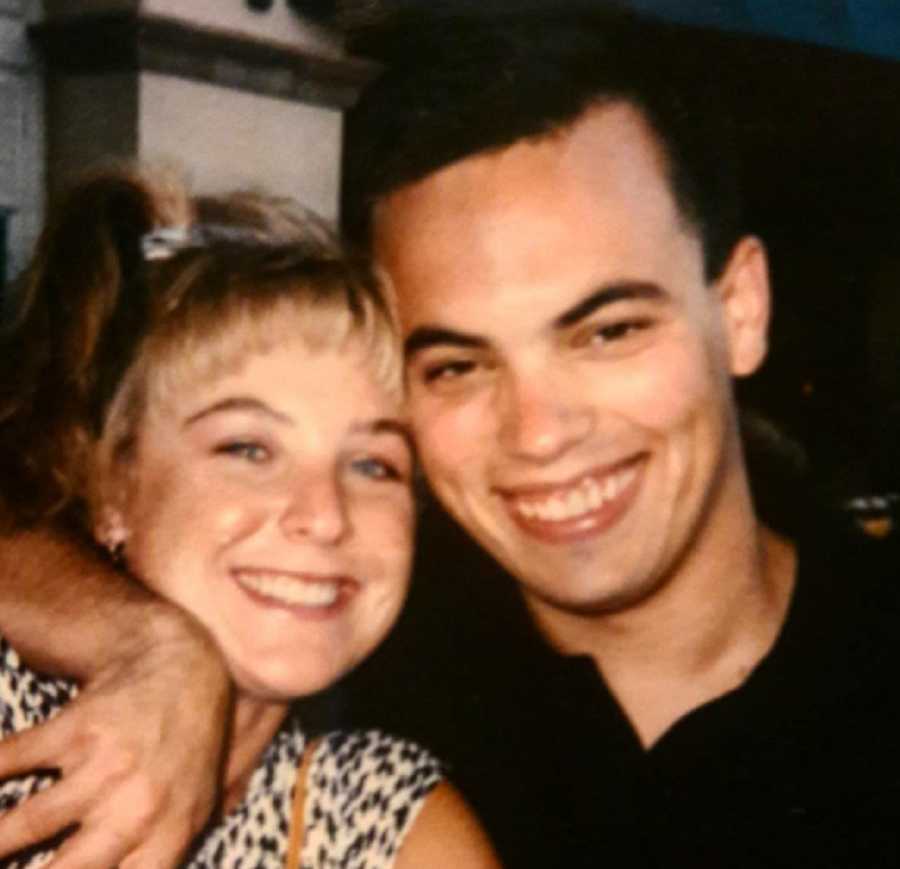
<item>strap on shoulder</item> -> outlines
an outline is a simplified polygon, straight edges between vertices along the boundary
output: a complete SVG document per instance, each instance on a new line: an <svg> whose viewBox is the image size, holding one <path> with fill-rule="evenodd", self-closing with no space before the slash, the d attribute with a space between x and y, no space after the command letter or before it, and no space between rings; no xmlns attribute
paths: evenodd
<svg viewBox="0 0 900 869"><path fill-rule="evenodd" d="M290 834L286 860L285 869L300 869L301 854L304 840L304 827L305 801L307 789L307 781L312 760L321 742L321 736L307 743L298 770L295 791L291 813Z"/></svg>

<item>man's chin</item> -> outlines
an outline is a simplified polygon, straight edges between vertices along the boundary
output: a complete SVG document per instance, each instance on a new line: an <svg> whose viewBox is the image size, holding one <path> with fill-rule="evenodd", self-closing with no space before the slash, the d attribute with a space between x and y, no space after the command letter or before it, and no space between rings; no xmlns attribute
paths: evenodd
<svg viewBox="0 0 900 869"><path fill-rule="evenodd" d="M575 587L577 583L572 583L572 589L560 588L560 582L551 590L525 582L523 588L526 603L539 619L541 610L548 615L594 618L618 615L639 606L652 595L658 586L652 581L642 582L629 578L613 580L600 585L595 582L592 587Z"/></svg>

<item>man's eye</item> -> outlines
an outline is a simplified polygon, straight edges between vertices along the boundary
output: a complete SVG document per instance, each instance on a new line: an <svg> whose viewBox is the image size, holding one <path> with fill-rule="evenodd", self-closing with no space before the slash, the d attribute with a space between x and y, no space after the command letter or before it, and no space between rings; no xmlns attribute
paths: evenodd
<svg viewBox="0 0 900 869"><path fill-rule="evenodd" d="M624 341L623 348L631 345L629 340L648 329L651 324L650 319L632 318L597 324L587 324L573 335L572 341L574 347L593 348L604 348Z"/></svg>
<svg viewBox="0 0 900 869"><path fill-rule="evenodd" d="M624 321L602 326L594 330L593 339L595 343L610 343L626 337L645 328L647 324L645 321Z"/></svg>
<svg viewBox="0 0 900 869"><path fill-rule="evenodd" d="M242 459L254 463L260 463L266 461L270 456L269 451L263 446L254 442L244 441L228 442L216 448L216 453Z"/></svg>
<svg viewBox="0 0 900 869"><path fill-rule="evenodd" d="M392 463L383 459L372 457L365 457L354 460L351 464L353 471L367 478L378 480L394 481L403 479L403 476L399 468Z"/></svg>
<svg viewBox="0 0 900 869"><path fill-rule="evenodd" d="M433 383L439 381L449 381L458 379L472 372L476 367L474 362L470 360L461 360L457 361L445 362L424 367L423 378L426 383Z"/></svg>

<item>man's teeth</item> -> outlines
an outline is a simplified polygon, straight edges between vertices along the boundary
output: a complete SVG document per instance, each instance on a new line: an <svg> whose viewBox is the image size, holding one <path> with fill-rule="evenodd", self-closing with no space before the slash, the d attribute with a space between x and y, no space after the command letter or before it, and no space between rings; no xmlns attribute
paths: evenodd
<svg viewBox="0 0 900 869"><path fill-rule="evenodd" d="M330 582L326 581L314 582L305 581L279 573L255 571L242 571L236 574L237 582L249 590L284 604L314 607L327 607L336 601L339 591L338 581Z"/></svg>
<svg viewBox="0 0 900 869"><path fill-rule="evenodd" d="M543 521L562 521L574 519L597 510L618 496L632 481L636 473L635 468L627 468L609 476L601 482L591 477L584 478L579 484L568 491L541 498L533 497L520 497L512 500L513 508L525 518Z"/></svg>

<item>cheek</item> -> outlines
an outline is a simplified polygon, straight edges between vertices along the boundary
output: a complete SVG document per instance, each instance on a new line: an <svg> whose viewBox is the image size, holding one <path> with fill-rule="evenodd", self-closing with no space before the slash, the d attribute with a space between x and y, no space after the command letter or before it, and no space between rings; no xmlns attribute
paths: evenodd
<svg viewBox="0 0 900 869"><path fill-rule="evenodd" d="M430 474L431 469L442 468L456 476L478 459L480 447L490 442L489 433L493 418L492 410L484 399L456 403L422 402L412 410L411 419L414 435L423 464Z"/></svg>
<svg viewBox="0 0 900 869"><path fill-rule="evenodd" d="M644 429L663 433L694 422L707 411L719 405L721 385L709 355L701 344L672 343L630 364L617 376L609 379L616 393L609 399L620 409L623 416Z"/></svg>
<svg viewBox="0 0 900 869"><path fill-rule="evenodd" d="M357 555L364 569L367 564L380 565L379 572L385 575L391 582L407 582L411 562L415 521L412 495L410 491L405 496L360 498L353 508L353 524Z"/></svg>
<svg viewBox="0 0 900 869"><path fill-rule="evenodd" d="M129 564L142 580L156 589L165 588L179 566L213 558L218 551L256 531L265 520L267 513L248 492L235 493L220 485L212 486L189 477L183 473L156 478L152 484L143 488L131 514L132 534L128 550Z"/></svg>

